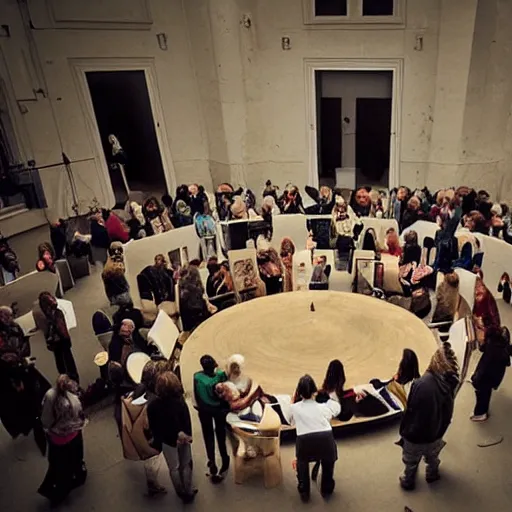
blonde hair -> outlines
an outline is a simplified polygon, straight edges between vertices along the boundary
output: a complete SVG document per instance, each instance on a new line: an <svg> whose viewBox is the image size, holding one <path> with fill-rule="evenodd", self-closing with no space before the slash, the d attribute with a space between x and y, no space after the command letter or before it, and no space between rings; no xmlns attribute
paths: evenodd
<svg viewBox="0 0 512 512"><path fill-rule="evenodd" d="M125 271L125 267L124 262L114 261L109 255L105 264L102 274L103 278L107 277L107 278L119 275L123 275L124 277Z"/></svg>
<svg viewBox="0 0 512 512"><path fill-rule="evenodd" d="M431 373L441 376L449 377L459 385L459 366L454 351L453 351L449 342L444 342L436 351L433 355L427 370Z"/></svg>

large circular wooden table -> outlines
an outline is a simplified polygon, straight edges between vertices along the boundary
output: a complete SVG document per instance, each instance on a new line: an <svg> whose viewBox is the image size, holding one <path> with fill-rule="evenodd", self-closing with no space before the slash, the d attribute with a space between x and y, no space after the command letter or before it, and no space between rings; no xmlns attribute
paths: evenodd
<svg viewBox="0 0 512 512"><path fill-rule="evenodd" d="M419 359L421 373L425 370L437 346L435 337L421 320L407 311L384 301L358 294L328 291L308 291L284 293L255 299L232 307L214 315L195 330L185 344L181 357L182 378L186 390L192 391L193 374L200 369L199 358L205 354L211 354L222 367L230 355L238 353L245 357L247 374L261 385L264 391L270 394L293 394L299 378L306 373L311 374L320 387L329 363L332 359L340 359L344 364L348 386L365 383L373 378L390 379L396 372L404 347L415 351ZM310 310L313 302L315 311Z"/></svg>

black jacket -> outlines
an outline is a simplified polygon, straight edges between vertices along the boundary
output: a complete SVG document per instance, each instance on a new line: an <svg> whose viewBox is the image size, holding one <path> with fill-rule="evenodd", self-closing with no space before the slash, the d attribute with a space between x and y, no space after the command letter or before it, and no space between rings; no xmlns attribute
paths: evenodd
<svg viewBox="0 0 512 512"><path fill-rule="evenodd" d="M400 264L403 265L415 262L419 264L421 260L422 251L421 247L417 244L406 244L404 247L402 259Z"/></svg>
<svg viewBox="0 0 512 512"><path fill-rule="evenodd" d="M196 290L192 291L185 289L180 290L179 305L183 331L192 331L210 316L207 304L200 292Z"/></svg>
<svg viewBox="0 0 512 512"><path fill-rule="evenodd" d="M454 385L444 378L427 371L422 377L413 383L407 402L407 406L400 427L400 435L409 442L419 444L430 443L442 438L452 420L454 404Z"/></svg>
<svg viewBox="0 0 512 512"><path fill-rule="evenodd" d="M153 265L145 267L137 277L137 282L141 299L153 301L158 305L165 301L169 301L173 302L175 299L175 285L172 271L164 268L158 268Z"/></svg>
<svg viewBox="0 0 512 512"><path fill-rule="evenodd" d="M510 350L508 346L492 344L485 344L482 348L483 353L476 368L475 372L471 379L473 384L476 389L490 389L488 388L498 389L504 377L506 369L511 365L510 358Z"/></svg>
<svg viewBox="0 0 512 512"><path fill-rule="evenodd" d="M118 274L110 277L110 275L102 277L107 298L111 301L120 295L129 292L129 285L124 275Z"/></svg>
<svg viewBox="0 0 512 512"><path fill-rule="evenodd" d="M91 220L90 226L91 238L91 245L96 247L108 249L111 242L107 230L104 226L99 224L97 220Z"/></svg>
<svg viewBox="0 0 512 512"><path fill-rule="evenodd" d="M150 431L153 433L153 440L152 444L155 449L160 451L163 443L172 447L176 447L179 432L183 432L192 437L192 430L190 414L187 404L183 398L177 399L165 399L158 397L149 403L147 410Z"/></svg>

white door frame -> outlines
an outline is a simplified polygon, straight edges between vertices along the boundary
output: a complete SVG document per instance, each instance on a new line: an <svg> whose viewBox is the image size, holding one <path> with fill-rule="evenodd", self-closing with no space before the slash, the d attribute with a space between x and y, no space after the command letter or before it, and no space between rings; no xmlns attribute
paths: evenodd
<svg viewBox="0 0 512 512"><path fill-rule="evenodd" d="M114 200L114 194L108 170L108 164L105 157L91 97L86 77L86 72L95 71L144 71L150 102L158 145L160 152L166 185L169 192L176 190L176 175L168 139L157 81L154 60L153 58L71 58L69 60L83 112L85 116L87 128L94 154L97 168L101 170L105 195L110 197Z"/></svg>
<svg viewBox="0 0 512 512"><path fill-rule="evenodd" d="M305 59L305 89L306 93L307 137L306 143L309 151L309 184L318 188L319 182L318 170L316 92L315 71L392 71L392 103L390 149L389 182L389 188L398 187L400 183L400 136L402 101L403 59L327 59Z"/></svg>

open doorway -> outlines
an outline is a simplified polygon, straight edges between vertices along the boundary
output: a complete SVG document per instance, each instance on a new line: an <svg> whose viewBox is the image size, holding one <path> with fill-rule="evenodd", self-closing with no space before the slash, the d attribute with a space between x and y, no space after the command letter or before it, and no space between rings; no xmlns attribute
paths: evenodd
<svg viewBox="0 0 512 512"><path fill-rule="evenodd" d="M115 71L87 71L85 74L90 94L105 158L109 166L109 172L117 206L125 203L129 191L140 191L147 195L155 195L159 197L167 191L164 169L156 132L146 78L144 70L117 70ZM112 139L111 135L115 136L116 140Z"/></svg>
<svg viewBox="0 0 512 512"><path fill-rule="evenodd" d="M315 70L317 138L317 159L319 184L334 185L345 188L354 188L365 185L386 188L390 186L390 162L393 90L393 72L377 70L373 71L345 70L334 71L328 70Z"/></svg>

